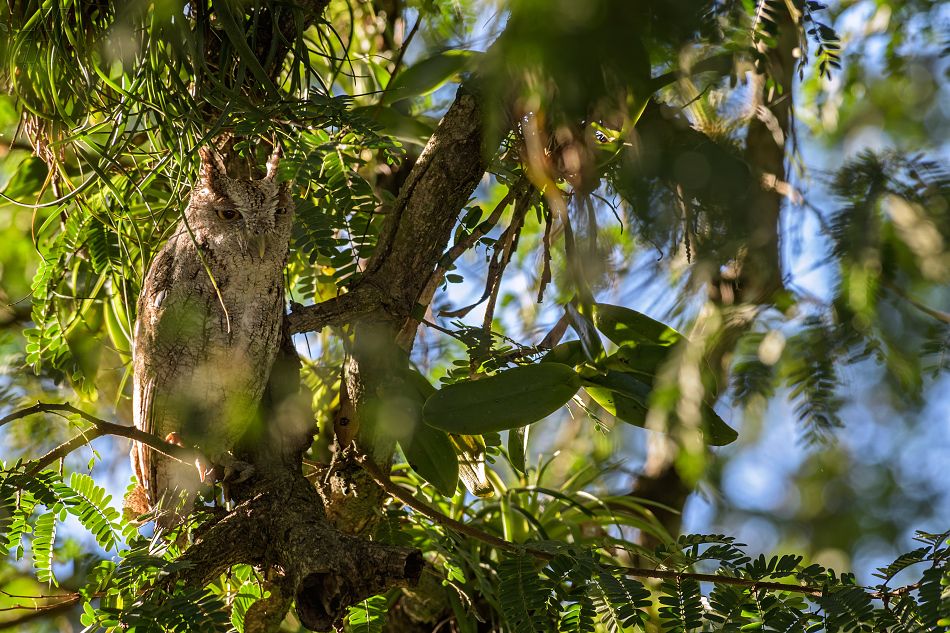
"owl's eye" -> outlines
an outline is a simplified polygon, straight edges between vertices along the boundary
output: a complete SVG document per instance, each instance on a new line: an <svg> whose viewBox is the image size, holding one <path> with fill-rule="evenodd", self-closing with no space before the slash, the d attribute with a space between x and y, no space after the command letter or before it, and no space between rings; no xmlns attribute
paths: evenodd
<svg viewBox="0 0 950 633"><path fill-rule="evenodd" d="M276 209L276 214L279 215L283 215L287 213L288 213L288 208L284 206L281 206Z"/></svg>
<svg viewBox="0 0 950 633"><path fill-rule="evenodd" d="M242 217L238 211L228 208L219 208L215 210L218 216L218 217L224 220L231 220Z"/></svg>

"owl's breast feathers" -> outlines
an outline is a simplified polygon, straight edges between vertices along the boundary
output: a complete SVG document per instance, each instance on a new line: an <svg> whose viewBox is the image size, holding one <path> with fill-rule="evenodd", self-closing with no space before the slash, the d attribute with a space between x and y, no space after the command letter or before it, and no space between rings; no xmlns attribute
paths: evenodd
<svg viewBox="0 0 950 633"><path fill-rule="evenodd" d="M153 261L140 294L134 340L134 396L135 426L163 439L174 431L187 444L197 445L211 460L232 448L255 418L277 352L284 309L283 261L263 262L250 254L222 248L199 235L196 241L182 224ZM153 505L169 485L197 487L197 469L175 463L139 444L133 448L133 466Z"/></svg>

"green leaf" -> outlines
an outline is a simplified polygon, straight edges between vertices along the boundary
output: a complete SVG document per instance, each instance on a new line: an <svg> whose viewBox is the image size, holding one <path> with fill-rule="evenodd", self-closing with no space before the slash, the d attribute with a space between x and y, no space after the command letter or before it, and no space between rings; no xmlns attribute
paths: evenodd
<svg viewBox="0 0 950 633"><path fill-rule="evenodd" d="M670 345L684 339L683 335L671 328L643 314L625 307L596 303L593 310L593 322L597 329L618 346L642 343L661 345Z"/></svg>
<svg viewBox="0 0 950 633"><path fill-rule="evenodd" d="M702 403L701 408L701 412L703 423L702 430L705 442L711 446L723 446L732 443L738 439L738 433L732 428L724 422L711 406L706 403Z"/></svg>
<svg viewBox="0 0 950 633"><path fill-rule="evenodd" d="M409 438L398 440L410 467L445 496L452 497L455 493L459 479L459 463L453 444L445 432L425 424L418 425Z"/></svg>
<svg viewBox="0 0 950 633"><path fill-rule="evenodd" d="M444 387L426 401L423 412L425 423L449 432L465 435L478 435L521 427L543 419L568 402L580 388L580 378L570 367L557 363L540 363L515 368L478 380L455 383Z"/></svg>
<svg viewBox="0 0 950 633"><path fill-rule="evenodd" d="M653 386L644 382L634 375L619 371L608 370L605 376L591 371L583 377L582 382L583 387L593 399L607 411L623 421L642 428L646 421L646 415L649 409L649 398Z"/></svg>
<svg viewBox="0 0 950 633"><path fill-rule="evenodd" d="M558 344L540 358L539 362L554 362L574 367L582 363L584 359L584 355L581 341L577 340L573 340Z"/></svg>
<svg viewBox="0 0 950 633"><path fill-rule="evenodd" d="M514 631L548 631L545 606L551 591L542 581L535 566L535 558L527 553L518 556L506 558L498 566L498 575L501 580L498 595L504 613Z"/></svg>
<svg viewBox="0 0 950 633"><path fill-rule="evenodd" d="M4 195L15 200L27 203L33 203L47 177L49 171L45 162L38 157L30 156L21 162L16 171L7 183L3 190Z"/></svg>
<svg viewBox="0 0 950 633"><path fill-rule="evenodd" d="M429 94L460 73L473 67L483 54L475 51L459 50L449 50L420 61L398 74L389 86L383 100L383 104L389 104L402 99Z"/></svg>
<svg viewBox="0 0 950 633"><path fill-rule="evenodd" d="M639 378L636 374L612 370L608 370L605 376L592 371L584 373L582 380L582 386L594 400L606 410L621 420L638 427L644 427L650 406L650 395L653 387ZM706 443L711 446L723 446L738 439L738 434L722 420L711 406L704 402L700 405L703 425L702 430Z"/></svg>
<svg viewBox="0 0 950 633"><path fill-rule="evenodd" d="M386 613L388 609L387 601L385 595L377 595L366 599L353 606L349 607L347 618L348 630L358 633L381 633L386 623Z"/></svg>
<svg viewBox="0 0 950 633"><path fill-rule="evenodd" d="M33 566L36 571L37 581L58 585L52 571L53 557L53 547L55 539L55 532L56 518L54 512L46 512L37 519L34 528L34 537L32 542L33 554Z"/></svg>
<svg viewBox="0 0 950 633"><path fill-rule="evenodd" d="M588 362L592 365L597 366L603 361L605 354L602 342L593 323L585 316L578 311L572 304L568 303L565 308L569 323L578 335L582 351Z"/></svg>
<svg viewBox="0 0 950 633"><path fill-rule="evenodd" d="M644 343L632 345L623 345L606 359L605 366L609 369L640 375L644 381L652 384L660 368L670 357L673 346Z"/></svg>
<svg viewBox="0 0 950 633"><path fill-rule="evenodd" d="M382 125L381 131L405 143L410 143L422 146L426 144L434 132L435 127L431 125L423 118L406 116L390 106L378 107L374 105L354 109L352 113L371 119Z"/></svg>
<svg viewBox="0 0 950 633"><path fill-rule="evenodd" d="M256 577L241 586L233 599L231 614L231 622L240 633L244 633L244 620L246 612L251 605L262 597L262 591L260 582Z"/></svg>
<svg viewBox="0 0 950 633"><path fill-rule="evenodd" d="M518 428L514 428L509 431L508 440L508 455L512 465L518 472L524 474L527 468L526 461L526 452L529 426L525 426Z"/></svg>

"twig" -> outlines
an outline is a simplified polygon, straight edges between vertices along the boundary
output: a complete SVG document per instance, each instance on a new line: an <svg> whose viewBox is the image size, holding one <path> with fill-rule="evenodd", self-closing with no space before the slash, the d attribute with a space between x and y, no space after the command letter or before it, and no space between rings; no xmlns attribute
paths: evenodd
<svg viewBox="0 0 950 633"><path fill-rule="evenodd" d="M19 626L41 617L49 617L68 610L80 602L81 598L78 594L73 594L67 599L56 604L37 607L19 607L25 609L30 609L30 611L17 618L0 623L0 630L11 629Z"/></svg>
<svg viewBox="0 0 950 633"><path fill-rule="evenodd" d="M516 203L510 225L500 237L499 241L503 246L501 258L498 262L494 278L489 280L491 290L490 295L483 319L483 328L486 332L490 332L501 281L507 266L510 262L512 255L516 248L525 217L529 209L532 196L532 192L530 188ZM493 250L493 258L498 253L497 249L498 243L496 243Z"/></svg>
<svg viewBox="0 0 950 633"><path fill-rule="evenodd" d="M65 412L76 415L93 425L93 429L87 430L54 449L42 457L27 464L32 467L25 474L33 476L51 464L94 439L106 435L113 435L127 438L141 443L171 458L187 463L194 461L195 454L192 450L166 442L162 439L133 427L107 422L75 407L67 403L58 404L37 402L37 404L15 412L0 419L0 426L36 413L52 412L56 413Z"/></svg>
<svg viewBox="0 0 950 633"><path fill-rule="evenodd" d="M436 522L455 531L508 552L518 554L529 554L541 560L552 560L555 556L548 552L509 542L451 518L419 500L384 474L369 456L364 455L356 458L358 462L376 482L389 494L414 510ZM825 595L824 589L820 587L757 580L719 575L643 568L621 567L603 564L602 568L607 571L621 572L623 575L659 579L692 579L696 581L747 587L754 592L760 589L805 594L818 597ZM881 599L886 596L895 597L917 589L917 584L886 592L876 592L869 594L872 599Z"/></svg>
<svg viewBox="0 0 950 633"><path fill-rule="evenodd" d="M879 277L881 284L918 309L928 315L942 322L950 324L950 314L938 311L928 307L907 294L903 289L898 286L886 276Z"/></svg>
<svg viewBox="0 0 950 633"><path fill-rule="evenodd" d="M488 233L499 221L504 211L522 188L525 180L521 180L513 186L509 188L508 192L496 206L488 218L477 226L472 232L461 239L446 252L440 259L436 268L429 277L417 300L417 305L428 306L449 268L460 256L471 248L477 241ZM411 316L396 337L396 344L404 348L415 338L416 331L421 321Z"/></svg>
<svg viewBox="0 0 950 633"><path fill-rule="evenodd" d="M407 49L418 29L421 23L421 19L417 19L415 24L403 43L397 55L392 73L385 87L375 110L372 119L376 118L384 103L387 95L397 74L400 65Z"/></svg>
<svg viewBox="0 0 950 633"><path fill-rule="evenodd" d="M404 489L394 483L385 475L367 454L356 458L364 469L386 492L411 508L444 526L470 537L509 552L519 554L527 553L543 560L553 560L554 555L543 551L517 545L450 518L437 510L418 500Z"/></svg>
<svg viewBox="0 0 950 633"><path fill-rule="evenodd" d="M680 572L665 570L656 570L644 568L610 567L614 570L622 572L626 575L662 579L691 579L701 582L711 582L719 584L733 585L749 587L754 591L758 589L803 593L815 596L822 596L824 592L821 588L804 585L798 585L785 583L757 581L752 579L724 576L713 574L703 574L688 572Z"/></svg>

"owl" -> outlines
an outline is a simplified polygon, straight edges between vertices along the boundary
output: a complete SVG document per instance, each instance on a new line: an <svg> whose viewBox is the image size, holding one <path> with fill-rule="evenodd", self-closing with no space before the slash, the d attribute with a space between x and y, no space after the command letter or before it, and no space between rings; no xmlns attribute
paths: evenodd
<svg viewBox="0 0 950 633"><path fill-rule="evenodd" d="M159 525L172 526L193 510L194 499L210 467L223 467L225 480L247 478L251 466L236 460L230 452L254 420L278 350L285 307L283 271L288 259L293 212L289 183L275 183L279 150L268 160L266 177L258 180L229 179L219 156L207 149L201 149L201 174L179 225L151 263L138 300L133 345L133 397L134 425L139 429L184 446L197 447L201 456L194 464L181 463L136 442L131 452L133 470L146 495L148 507L159 508Z"/></svg>

